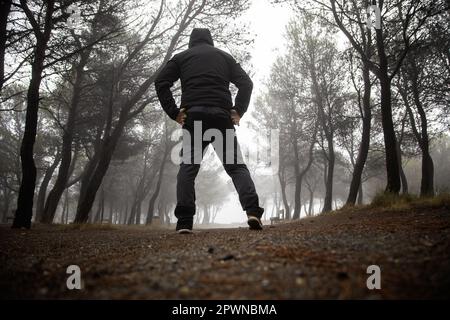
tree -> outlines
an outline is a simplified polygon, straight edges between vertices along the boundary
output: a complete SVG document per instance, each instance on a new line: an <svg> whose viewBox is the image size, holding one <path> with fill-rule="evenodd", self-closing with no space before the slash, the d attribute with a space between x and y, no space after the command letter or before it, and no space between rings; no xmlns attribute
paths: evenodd
<svg viewBox="0 0 450 320"><path fill-rule="evenodd" d="M36 39L36 44L31 69L31 77L27 95L27 105L25 129L22 141L21 150L22 178L17 203L17 208L12 228L30 228L32 215L34 194L36 178L36 170L33 153L36 136L38 117L38 112L40 95L39 90L42 78L42 74L44 67L45 53L53 26L54 13L55 7L55 1L51 0L46 1L45 6L45 13L41 16L37 17L30 9L25 0L21 0L21 5L29 21L33 28L34 35ZM38 21L44 21L44 25L42 31Z"/></svg>
<svg viewBox="0 0 450 320"><path fill-rule="evenodd" d="M327 29L322 27L312 16L307 15L303 15L300 23L297 27L292 29L292 38L295 44L295 57L301 62L301 67L300 71L304 79L306 79L310 88L310 100L317 109L317 120L321 128L321 136L325 139L326 145L321 143L322 139L318 140L322 148L327 162L325 175L326 187L323 212L330 211L332 207L333 182L335 163L335 147L334 142L336 130L340 125L342 112L341 111L347 98L344 95L342 85L344 79L342 76L342 65L339 53L335 45L331 40L331 35Z"/></svg>
<svg viewBox="0 0 450 320"><path fill-rule="evenodd" d="M0 93L2 90L5 79L5 72L4 68L5 58L5 54L7 39L7 30L8 16L10 13L11 8L12 0L2 0L0 3Z"/></svg>
<svg viewBox="0 0 450 320"><path fill-rule="evenodd" d="M154 213L155 204L160 192L161 186L163 180L164 170L166 166L167 159L171 151L171 147L174 145L169 140L167 125L167 119L164 126L164 136L161 140L162 150L162 156L160 160L160 163L157 174L158 176L154 189L149 201L146 220L146 224L151 224Z"/></svg>
<svg viewBox="0 0 450 320"><path fill-rule="evenodd" d="M421 168L421 177L420 196L434 196L434 164L431 156L430 145L431 136L435 130L429 120L428 114L433 113L441 113L445 108L446 103L442 100L446 95L445 89L447 85L441 81L450 77L450 71L445 62L440 58L443 49L448 51L449 47L449 42L447 37L441 38L441 32L448 35L447 30L441 30L440 25L441 19L426 24L427 32L420 36L410 50L400 71L400 74L396 82L396 87L401 97L407 113L412 132L420 149L422 161Z"/></svg>
<svg viewBox="0 0 450 320"><path fill-rule="evenodd" d="M76 48L75 50L80 52L76 55L77 60L73 62L70 72L69 81L71 85L71 96L68 108L67 120L63 130L61 160L56 181L46 200L44 210L42 214L42 222L49 223L53 221L56 211L59 202L68 182L72 159L73 140L75 132L76 121L79 105L82 101L83 97L82 95L87 86L84 80L89 59L91 54L95 48L93 45L85 47L83 43L96 43L97 46L102 44L101 38L104 40L121 30L114 26L107 23L115 20L114 14L124 9L112 1L107 7L101 1L96 11L93 15L92 21L89 22L91 26L90 31L82 37L77 35L73 30L71 33Z"/></svg>
<svg viewBox="0 0 450 320"><path fill-rule="evenodd" d="M395 0L365 1L360 5L356 1L330 0L326 2L312 0L309 4L315 6L324 20L330 24L335 25L343 32L352 46L359 54L361 58L378 79L380 85L381 119L383 129L386 158L387 181L386 192L398 193L400 189L400 177L398 163L397 147L392 115L392 99L391 84L392 80L397 74L410 48L414 43L414 36L422 30L424 24L429 18L442 13L446 5L441 1L401 1ZM381 23L375 30L376 57L365 50L369 38L359 31L366 26L366 19L362 19L360 12L364 12L369 5L375 6L382 13L379 18ZM300 8L304 9L309 6L303 3Z"/></svg>

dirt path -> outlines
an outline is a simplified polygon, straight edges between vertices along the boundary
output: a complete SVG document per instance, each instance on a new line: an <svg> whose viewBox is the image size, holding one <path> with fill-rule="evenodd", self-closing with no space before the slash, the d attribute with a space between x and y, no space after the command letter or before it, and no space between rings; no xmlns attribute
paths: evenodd
<svg viewBox="0 0 450 320"><path fill-rule="evenodd" d="M87 298L160 299L170 298L193 299L265 299L350 298L388 299L405 298L450 298L450 215L448 208L423 208L398 212L374 210L357 210L332 214L267 228L261 232L251 232L245 229L214 229L197 231L195 235L178 235L171 231L121 227L90 227L83 229L59 226L36 226L30 231L12 230L5 226L0 227L0 290L2 298ZM74 264L81 267L83 290L66 290L66 267ZM366 270L369 265L380 265L382 290L368 290L366 286L367 275Z"/></svg>

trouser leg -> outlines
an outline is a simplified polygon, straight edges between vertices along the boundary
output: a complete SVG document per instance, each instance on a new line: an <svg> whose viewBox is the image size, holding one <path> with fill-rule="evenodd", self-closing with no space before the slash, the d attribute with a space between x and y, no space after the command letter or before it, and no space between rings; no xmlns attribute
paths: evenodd
<svg viewBox="0 0 450 320"><path fill-rule="evenodd" d="M195 212L195 179L198 173L200 168L200 164L187 164L181 163L177 177L177 205L175 211L175 215L178 219L183 218L189 218L194 216Z"/></svg>
<svg viewBox="0 0 450 320"><path fill-rule="evenodd" d="M259 201L254 184L249 171L245 164L224 164L224 167L227 173L231 178L239 196L239 200L244 211L251 213L255 215L262 215L262 210L259 206Z"/></svg>
<svg viewBox="0 0 450 320"><path fill-rule="evenodd" d="M240 148L235 133L234 128L228 128L228 134L224 134L224 141L222 161L225 170L232 180L239 197L240 202L243 209L248 214L254 215L260 218L264 211L259 205L259 201L255 186L247 166L243 163L243 159ZM227 143L228 139L232 139L233 143ZM232 156L228 155L232 151Z"/></svg>
<svg viewBox="0 0 450 320"><path fill-rule="evenodd" d="M207 145L207 144L201 141L201 136L200 134L200 141L194 144L194 139L199 140L199 137L194 136L194 121L196 118L188 115L185 126L183 128L183 145L181 155L182 160L177 177L177 205L175 209L175 216L179 219L191 219L195 214L195 180L200 168L200 163L203 157L203 152Z"/></svg>

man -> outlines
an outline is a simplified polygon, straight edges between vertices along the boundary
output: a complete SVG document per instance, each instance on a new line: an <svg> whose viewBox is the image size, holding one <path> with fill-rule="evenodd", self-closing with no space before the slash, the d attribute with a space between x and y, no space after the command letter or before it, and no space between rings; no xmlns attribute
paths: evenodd
<svg viewBox="0 0 450 320"><path fill-rule="evenodd" d="M239 199L243 209L247 213L249 228L257 231L262 229L261 217L264 210L259 206L259 202L255 187L248 170L242 159L235 134L234 125L239 125L240 119L247 110L251 95L253 84L250 78L231 55L215 47L209 29L195 28L191 34L188 49L172 57L160 72L155 82L156 91L162 107L169 117L183 126L183 139L182 160L177 178L177 205L175 209L175 215L178 220L176 228L178 233L192 233L193 219L195 212L195 193L194 182L200 168L200 164L205 148L212 142L215 149L227 173L232 179L234 185L239 195ZM181 102L181 109L177 107L170 88L180 78L182 91ZM234 106L229 88L230 82L236 85L238 90ZM205 141L204 134L212 131L217 133L211 141Z"/></svg>

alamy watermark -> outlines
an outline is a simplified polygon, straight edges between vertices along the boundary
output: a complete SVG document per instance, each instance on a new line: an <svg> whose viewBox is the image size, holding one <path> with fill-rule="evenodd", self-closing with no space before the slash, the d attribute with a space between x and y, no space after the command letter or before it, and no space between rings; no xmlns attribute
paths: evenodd
<svg viewBox="0 0 450 320"><path fill-rule="evenodd" d="M264 134L257 133L256 137L252 138L252 145L239 144L234 129L230 128L223 131L213 128L202 131L202 121L194 121L194 126L193 131L185 129L177 129L171 135L171 140L178 142L173 148L171 151L171 160L176 165L181 163L188 164L200 164L203 157L203 148L204 144L209 143L212 145L219 159L224 165L233 164L242 164L246 163L254 167L257 174L264 175L273 175L278 172L279 162L279 130L273 129ZM178 141L182 138L182 141Z"/></svg>
<svg viewBox="0 0 450 320"><path fill-rule="evenodd" d="M370 265L369 267L368 265L366 272L371 275L367 278L366 285L369 290L379 289L377 290L381 289L381 270L379 266L377 265Z"/></svg>
<svg viewBox="0 0 450 320"><path fill-rule="evenodd" d="M81 275L81 270L79 266L77 265L71 265L67 267L66 272L66 273L71 275L66 279L66 285L67 289L72 290L76 289L79 290L82 288Z"/></svg>

